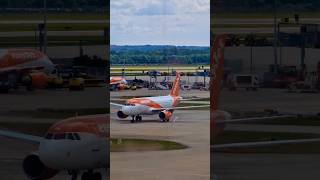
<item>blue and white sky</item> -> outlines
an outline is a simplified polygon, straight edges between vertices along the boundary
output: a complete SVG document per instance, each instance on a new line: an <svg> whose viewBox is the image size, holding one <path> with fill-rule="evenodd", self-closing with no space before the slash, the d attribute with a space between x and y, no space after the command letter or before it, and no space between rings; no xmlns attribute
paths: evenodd
<svg viewBox="0 0 320 180"><path fill-rule="evenodd" d="M111 0L110 13L111 15L110 20L111 28L110 26L111 38L110 40L112 45L144 45L148 44L153 45L164 45L209 46L210 42L210 0Z"/></svg>

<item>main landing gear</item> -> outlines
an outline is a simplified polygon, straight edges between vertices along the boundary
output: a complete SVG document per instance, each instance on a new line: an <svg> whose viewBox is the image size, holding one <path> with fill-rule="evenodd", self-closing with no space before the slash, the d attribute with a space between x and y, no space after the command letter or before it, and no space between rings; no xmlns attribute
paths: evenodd
<svg viewBox="0 0 320 180"><path fill-rule="evenodd" d="M140 122L142 121L142 116L138 115L136 116L131 116L132 118L131 123Z"/></svg>
<svg viewBox="0 0 320 180"><path fill-rule="evenodd" d="M81 180L102 180L102 176L100 172L93 172L92 170L88 170L90 171L84 172L81 176ZM77 180L79 172L80 171L72 171L68 173L72 176L71 180Z"/></svg>

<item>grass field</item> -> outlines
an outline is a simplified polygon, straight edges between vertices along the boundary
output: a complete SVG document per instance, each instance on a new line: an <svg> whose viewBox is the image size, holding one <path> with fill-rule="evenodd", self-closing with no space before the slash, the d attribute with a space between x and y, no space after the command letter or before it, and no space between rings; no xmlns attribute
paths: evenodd
<svg viewBox="0 0 320 180"><path fill-rule="evenodd" d="M82 45L94 45L105 44L105 41L102 36L73 36L69 37L61 36L49 36L48 39L48 44L49 46L62 45L79 45L79 42L82 41ZM0 47L5 47L3 48L12 47L34 47L36 42L34 37L0 37Z"/></svg>
<svg viewBox="0 0 320 180"><path fill-rule="evenodd" d="M216 144L238 143L241 142L255 142L266 141L287 140L300 139L319 138L320 135L316 134L291 133L283 132L269 132L247 131L225 131L223 134L211 141L211 143ZM314 142L312 143L306 143L288 144L269 146L250 147L248 148L244 147L242 148L228 148L217 150L212 150L216 152L231 153L276 153L295 154L316 153L316 154L320 153L320 142Z"/></svg>
<svg viewBox="0 0 320 180"><path fill-rule="evenodd" d="M251 124L259 124L276 125L288 125L305 126L320 126L320 117L293 117L291 118L287 118L273 119L257 121L246 122L246 123Z"/></svg>
<svg viewBox="0 0 320 180"><path fill-rule="evenodd" d="M131 65L127 65L126 64L125 69L126 74L139 74L143 72L143 70L145 74L146 72L156 70L160 72L168 72L168 66L164 65L136 65L138 66ZM193 73L196 72L203 72L202 66L205 68L203 69L209 70L211 65L170 65L169 70L170 73L174 70L181 72L185 72L185 73L189 72ZM113 75L118 75L122 73L123 66L112 65L110 68L110 73ZM201 69L198 68L201 67Z"/></svg>
<svg viewBox="0 0 320 180"><path fill-rule="evenodd" d="M35 110L17 111L11 111L4 114L4 115L9 116L19 116L23 117L40 118L38 119L45 118L52 118L61 119L75 116L76 115L83 115L100 114L104 114L109 113L110 109L108 108L89 108L75 109L69 108L71 109L57 109L47 108L44 108Z"/></svg>
<svg viewBox="0 0 320 180"><path fill-rule="evenodd" d="M103 30L107 28L108 28L108 24L96 23L74 23L70 24L62 23L51 23L47 25L47 30L50 31L76 31L83 30L81 31L99 30ZM26 31L33 31L37 30L37 28L38 24L1 24L0 31L1 32L8 32L13 31L17 32Z"/></svg>
<svg viewBox="0 0 320 180"><path fill-rule="evenodd" d="M48 16L48 20L108 20L109 18L108 12L100 13L90 13L84 12L86 13L74 12L68 12L70 13L64 12L59 13L57 12L49 12L47 16ZM0 20L5 21L10 21L19 20L23 21L28 20L43 20L43 15L41 12L37 13L21 12L23 13L1 13L0 16Z"/></svg>
<svg viewBox="0 0 320 180"><path fill-rule="evenodd" d="M214 18L250 18L254 19L259 18L273 18L273 14L272 11L246 12L235 12L231 13L226 11L227 12L216 12L215 14L211 14L211 17ZM318 11L297 11L294 10L290 11L286 11L278 12L278 17L287 17L294 18L294 14L299 14L300 16L300 18L320 18L320 12Z"/></svg>
<svg viewBox="0 0 320 180"><path fill-rule="evenodd" d="M136 151L134 152L149 151L162 151L175 150L184 149L188 147L182 144L170 141L156 140L136 139L124 139L120 138L122 139L111 139L111 147L110 151L113 152L131 152Z"/></svg>

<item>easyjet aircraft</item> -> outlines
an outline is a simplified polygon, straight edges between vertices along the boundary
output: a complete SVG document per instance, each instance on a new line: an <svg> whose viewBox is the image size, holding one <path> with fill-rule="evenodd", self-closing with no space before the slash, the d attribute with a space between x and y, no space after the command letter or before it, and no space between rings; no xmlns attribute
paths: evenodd
<svg viewBox="0 0 320 180"><path fill-rule="evenodd" d="M60 171L66 170L72 176L72 180L76 180L79 173L83 172L81 179L84 180L101 180L102 177L100 172L94 172L95 169L105 168L109 168L109 125L110 121L108 115L102 114L104 115L79 116L66 119L59 122L51 126L44 137L40 137L26 134L3 130L0 130L0 135L3 136L27 141L33 143L39 144L39 147L37 151L30 154L23 160L23 170L30 179L35 180L43 180L52 178Z"/></svg>
<svg viewBox="0 0 320 180"><path fill-rule="evenodd" d="M296 115L284 115L263 117L259 117L236 119L231 119L231 115L225 111L218 110L218 104L222 81L224 64L224 51L225 41L226 35L219 35L215 38L211 54L211 69L213 77L211 79L211 96L210 111L211 109L210 117L211 121L210 122L211 129L210 133L211 135L211 139L222 133L225 127L225 124L229 123L246 121L261 120L280 118L292 117L296 117ZM284 140L274 141L268 141L236 143L227 144L211 145L212 150L227 148L236 148L256 146L265 146L286 144L297 143L317 142L320 141L320 138L313 138L309 139Z"/></svg>
<svg viewBox="0 0 320 180"><path fill-rule="evenodd" d="M110 77L110 87L117 90L124 90L128 83L127 82L125 78L123 77Z"/></svg>
<svg viewBox="0 0 320 180"><path fill-rule="evenodd" d="M123 105L111 102L110 104L116 106L121 107L121 109L117 112L117 116L122 119L126 118L131 115L132 119L131 122L133 123L137 121L142 121L142 115L151 115L158 114L160 119L164 122L168 122L172 116L174 110L183 109L189 109L199 107L208 107L208 105L194 106L177 107L182 99L180 95L180 75L181 74L177 73L176 78L173 84L170 94L166 96L147 97L141 98L134 98L127 100L126 104Z"/></svg>
<svg viewBox="0 0 320 180"><path fill-rule="evenodd" d="M56 73L55 66L46 55L39 51L34 49L2 49L0 52L0 91L7 91L12 88L16 88L20 85L25 85L28 89L37 88L41 88L45 87L48 79L48 74L52 74Z"/></svg>

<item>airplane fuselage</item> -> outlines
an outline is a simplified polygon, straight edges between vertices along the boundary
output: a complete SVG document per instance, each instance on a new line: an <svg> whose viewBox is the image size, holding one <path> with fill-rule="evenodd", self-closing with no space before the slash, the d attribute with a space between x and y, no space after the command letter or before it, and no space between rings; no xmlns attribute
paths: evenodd
<svg viewBox="0 0 320 180"><path fill-rule="evenodd" d="M121 109L121 110L124 114L129 116L142 115L150 115L157 114L159 113L159 109L170 109L174 107L179 104L180 97L166 96L157 96L159 97L134 98L127 101L126 105L124 105Z"/></svg>

